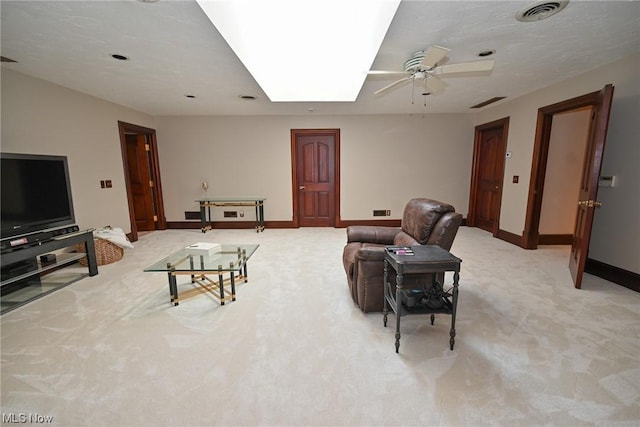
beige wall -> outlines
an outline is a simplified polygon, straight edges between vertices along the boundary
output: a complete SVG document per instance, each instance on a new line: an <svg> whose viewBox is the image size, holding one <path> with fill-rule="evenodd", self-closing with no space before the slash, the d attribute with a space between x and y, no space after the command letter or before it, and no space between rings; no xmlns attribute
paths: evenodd
<svg viewBox="0 0 640 427"><path fill-rule="evenodd" d="M341 220L370 219L374 209L391 209L391 218L400 218L406 201L413 197L432 197L452 204L466 216L467 208L473 140L472 116L468 115L413 115L353 116L247 116L223 117L156 117L156 123L167 221L184 221L184 211L197 209L196 199L205 195L200 182L209 182L208 195L229 197L236 196L266 197L265 220L292 221L291 129L314 128L339 128L341 137L341 189Z"/></svg>
<svg viewBox="0 0 640 427"><path fill-rule="evenodd" d="M590 248L589 257L640 274L640 222L638 218L640 214L640 169L637 165L640 160L638 135L640 135L639 111L640 85L638 78L640 67L640 55L636 55L585 73L577 77L487 109L476 116L475 123L479 125L504 117L510 117L510 124L507 149L514 155L506 161L504 187L499 228L518 235L522 234L525 219L538 108L599 90L609 83L615 84L615 91L601 175L618 175L620 184L614 189L600 189L598 197L605 205L596 211ZM512 175L519 175L521 179L517 185L511 182Z"/></svg>
<svg viewBox="0 0 640 427"><path fill-rule="evenodd" d="M120 120L153 127L153 117L37 79L2 69L1 150L5 152L64 155L68 158L76 222L81 228L98 227L107 225L118 226L130 232L130 225L117 121ZM113 180L113 189L101 189L99 182L106 179Z"/></svg>
<svg viewBox="0 0 640 427"><path fill-rule="evenodd" d="M562 235L573 234L575 229L576 211L589 129L591 108L582 109L554 115L550 136L549 147L540 217L539 230L540 234Z"/></svg>
<svg viewBox="0 0 640 427"><path fill-rule="evenodd" d="M466 216L467 212L474 125L510 116L508 149L514 155L506 161L500 228L518 235L523 233L537 113L538 108L601 89L608 82L616 86L602 174L618 176L618 186L610 189L601 188L598 197L605 205L596 212L589 257L640 274L640 220L639 134L640 88L637 71L640 67L640 56L635 56L485 110L476 115L372 116L210 117L153 117L37 79L2 69L2 151L68 155L77 221L81 227L96 227L108 224L130 229L117 125L118 120L157 129L167 220L184 220L184 211L196 209L194 200L203 194L199 184L206 179L211 183L210 195L254 195L267 197L266 220L292 220L291 189L290 128L341 128L341 215L342 219L370 219L372 209L391 209L393 218L399 218L406 199L416 196L427 196L450 202ZM109 190L99 190L100 179L111 179L115 186ZM512 175L520 175L520 184L511 184Z"/></svg>

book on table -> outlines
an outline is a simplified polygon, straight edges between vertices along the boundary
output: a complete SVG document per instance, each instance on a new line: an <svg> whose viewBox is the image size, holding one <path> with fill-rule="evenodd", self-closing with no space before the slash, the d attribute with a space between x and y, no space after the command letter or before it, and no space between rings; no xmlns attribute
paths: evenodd
<svg viewBox="0 0 640 427"><path fill-rule="evenodd" d="M412 248L408 246L388 246L387 245L386 250L394 254L399 255L414 255L414 252Z"/></svg>
<svg viewBox="0 0 640 427"><path fill-rule="evenodd" d="M221 244L217 243L199 242L186 247L185 250L188 254L193 255L209 256L219 252L222 250Z"/></svg>

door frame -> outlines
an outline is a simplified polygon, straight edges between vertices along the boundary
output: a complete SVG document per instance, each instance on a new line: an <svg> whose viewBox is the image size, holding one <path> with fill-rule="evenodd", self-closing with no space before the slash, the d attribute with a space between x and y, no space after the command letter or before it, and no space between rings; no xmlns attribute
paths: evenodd
<svg viewBox="0 0 640 427"><path fill-rule="evenodd" d="M492 232L494 237L498 237L502 195L502 190L504 186L504 170L505 172L504 162L508 138L509 116L501 119L495 120L475 127L473 156L470 188L469 205L467 216L467 226L475 226L476 204L476 199L479 186L480 145L482 141L483 132L493 129L501 128L502 132L502 158L503 158L500 194L500 197L497 197L494 208L497 213L497 217Z"/></svg>
<svg viewBox="0 0 640 427"><path fill-rule="evenodd" d="M291 156L292 194L293 228L299 228L299 201L297 160L298 156L296 140L297 136L330 135L334 137L335 146L334 149L334 160L333 164L334 170L334 186L333 190L334 198L334 222L333 227L339 227L341 222L340 215L340 129L291 129L290 133L291 137Z"/></svg>
<svg viewBox="0 0 640 427"><path fill-rule="evenodd" d="M154 183L152 190L155 202L156 214L158 218L156 224L156 229L161 230L167 229L162 192L156 134L155 129L148 128L141 126L120 121L118 121L118 125L122 157L123 165L124 180L126 189L131 231L129 238L132 241L138 241L138 232L135 217L133 201L133 194L128 172L130 159L128 159L125 134L129 133L140 134L145 134L150 146L149 154L150 156L150 167L149 174Z"/></svg>
<svg viewBox="0 0 640 427"><path fill-rule="evenodd" d="M600 91L590 93L540 108L538 112L530 182L525 222L522 240L522 247L526 249L537 249L539 238L539 227L541 212L548 155L553 117L556 114L565 112L585 107L593 107L597 104Z"/></svg>

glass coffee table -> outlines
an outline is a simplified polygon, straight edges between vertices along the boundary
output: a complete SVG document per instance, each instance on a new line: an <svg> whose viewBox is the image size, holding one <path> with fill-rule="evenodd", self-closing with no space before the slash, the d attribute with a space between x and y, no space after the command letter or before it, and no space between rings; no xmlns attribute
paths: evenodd
<svg viewBox="0 0 640 427"><path fill-rule="evenodd" d="M237 280L248 281L247 266L248 260L255 252L259 246L258 244L243 245L223 244L220 251L210 255L191 255L184 248L158 261L152 265L144 269L144 272L163 272L167 273L169 285L170 301L176 307L180 301L196 295L209 294L215 298L223 305L228 301L235 301L236 297L235 290L235 284ZM191 283L197 285L178 294L177 276L186 275L191 277ZM217 274L217 281L209 277ZM230 284L230 290L224 286ZM228 277L224 277L228 273Z"/></svg>

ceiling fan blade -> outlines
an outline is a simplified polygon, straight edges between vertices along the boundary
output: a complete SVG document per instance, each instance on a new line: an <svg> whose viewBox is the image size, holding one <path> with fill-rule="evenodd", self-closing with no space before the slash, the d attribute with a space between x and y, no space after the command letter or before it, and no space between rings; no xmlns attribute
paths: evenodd
<svg viewBox="0 0 640 427"><path fill-rule="evenodd" d="M434 45L428 48L422 60L420 65L426 69L430 69L437 65L450 51L450 49L443 47Z"/></svg>
<svg viewBox="0 0 640 427"><path fill-rule="evenodd" d="M374 92L374 95L380 94L380 93L393 87L399 84L409 80L413 77L412 76L408 76L404 78L396 81Z"/></svg>
<svg viewBox="0 0 640 427"><path fill-rule="evenodd" d="M427 78L426 82L426 86L430 93L434 93L442 91L447 87L446 83L441 80L433 75L429 75Z"/></svg>
<svg viewBox="0 0 640 427"><path fill-rule="evenodd" d="M435 73L440 75L447 74L490 71L493 69L495 60L491 59L492 60L486 60L470 62L444 65L436 68Z"/></svg>
<svg viewBox="0 0 640 427"><path fill-rule="evenodd" d="M377 70L371 70L366 74L373 75L407 75L411 74L411 73L404 71L397 71Z"/></svg>

